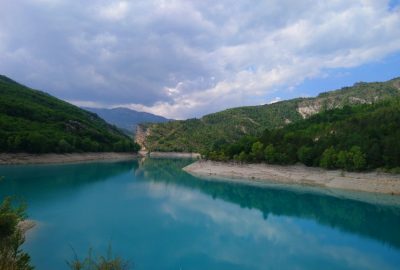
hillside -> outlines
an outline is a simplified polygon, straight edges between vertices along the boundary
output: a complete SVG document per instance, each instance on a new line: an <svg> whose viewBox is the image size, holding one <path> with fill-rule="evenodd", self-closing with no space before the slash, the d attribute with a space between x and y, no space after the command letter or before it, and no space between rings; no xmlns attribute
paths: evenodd
<svg viewBox="0 0 400 270"><path fill-rule="evenodd" d="M114 125L119 128L125 132L129 135L133 135L136 129L138 124L143 123L162 123L170 121L170 120L161 116L152 114L151 113L141 112L133 110L126 108L114 108L110 109L102 108L82 108L88 111L95 113L109 123Z"/></svg>
<svg viewBox="0 0 400 270"><path fill-rule="evenodd" d="M116 151L121 152L138 150L137 144L134 144L131 139L122 133L115 127L108 124L95 114L86 111L41 91L31 89L16 82L4 76L0 76L0 152L19 152L42 153L56 152L60 153L67 152L97 152Z"/></svg>
<svg viewBox="0 0 400 270"><path fill-rule="evenodd" d="M362 83L357 83L350 87L345 87L339 90L322 93L316 97L310 98L300 98L269 104L258 106L239 107L207 115L199 119L190 119L182 121L176 121L160 124L147 124L139 126L139 132L136 136L138 142L147 149L151 151L161 151L204 152L210 150L212 146L215 142L222 141L233 142L245 135L251 135L256 136L261 134L266 128L271 129L285 126L286 124L295 122L309 117L321 111L336 108L340 108L346 105L365 104L373 103L386 98L400 95L400 77L386 82Z"/></svg>
<svg viewBox="0 0 400 270"><path fill-rule="evenodd" d="M261 136L257 138L247 136L232 144L226 143L215 145L212 150L205 155L210 159L215 160L234 160L242 162L266 162L272 164L293 164L300 162L308 166L318 166L328 169L341 169L353 171L381 168L399 170L400 166L400 117L400 97L395 97L372 104L365 104L334 109L321 112L307 119L288 125L281 129L265 130Z"/></svg>

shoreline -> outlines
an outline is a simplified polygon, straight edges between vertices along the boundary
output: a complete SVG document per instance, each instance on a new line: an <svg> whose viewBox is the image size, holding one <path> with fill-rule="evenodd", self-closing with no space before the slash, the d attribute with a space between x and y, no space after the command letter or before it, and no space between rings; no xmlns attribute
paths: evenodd
<svg viewBox="0 0 400 270"><path fill-rule="evenodd" d="M363 173L349 172L345 172L338 170L325 170L320 168L308 167L302 165L282 166L278 165L256 164L241 164L218 162L200 160L187 166L183 170L191 174L202 178L247 183L266 185L271 184L283 184L286 186L299 186L312 188L347 191L350 192L365 192L378 194L395 195L395 197L400 198L400 175L394 175L385 173L371 172Z"/></svg>
<svg viewBox="0 0 400 270"><path fill-rule="evenodd" d="M187 158L198 159L202 156L198 153L188 152L162 152L154 151L156 152L139 151L140 155L145 156L147 156L151 158Z"/></svg>
<svg viewBox="0 0 400 270"><path fill-rule="evenodd" d="M0 165L37 164L53 164L68 163L90 161L113 160L126 160L133 159L137 157L137 153L128 153L106 152L89 152L87 153L71 153L59 154L51 153L41 154L19 153L0 153Z"/></svg>

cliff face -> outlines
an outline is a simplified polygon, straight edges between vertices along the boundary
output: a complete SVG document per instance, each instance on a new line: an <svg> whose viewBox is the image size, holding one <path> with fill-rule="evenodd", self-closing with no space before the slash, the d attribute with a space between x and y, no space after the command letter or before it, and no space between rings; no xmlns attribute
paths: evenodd
<svg viewBox="0 0 400 270"><path fill-rule="evenodd" d="M337 108L341 108L346 105L369 104L377 101L380 99L377 95L369 98L362 98L355 96L350 96L344 99L332 98L315 98L306 100L299 102L297 110L301 115L305 119L324 110L328 110Z"/></svg>
<svg viewBox="0 0 400 270"><path fill-rule="evenodd" d="M146 145L146 137L150 135L150 129L140 124L136 126L135 137L135 141L140 145L142 150L146 151L147 150Z"/></svg>
<svg viewBox="0 0 400 270"><path fill-rule="evenodd" d="M357 83L351 87L345 87L339 90L324 93L314 98L304 99L298 103L297 111L303 118L307 118L324 110L328 110L342 107L347 105L370 104L389 97L399 95L400 85L400 79L395 79L386 83L363 83L365 82Z"/></svg>

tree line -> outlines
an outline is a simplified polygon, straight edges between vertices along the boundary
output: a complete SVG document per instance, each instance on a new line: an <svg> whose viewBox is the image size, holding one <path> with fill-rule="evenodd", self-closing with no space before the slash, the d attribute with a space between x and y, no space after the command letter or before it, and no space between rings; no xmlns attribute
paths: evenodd
<svg viewBox="0 0 400 270"><path fill-rule="evenodd" d="M8 132L0 131L0 152L15 153L19 152L38 153L61 153L84 152L136 152L140 150L140 146L128 137L117 136L113 138L103 138L99 137L95 138L89 135L85 135L81 136L65 134L64 132L59 132L56 130L51 130L49 131L38 131L16 132Z"/></svg>
<svg viewBox="0 0 400 270"><path fill-rule="evenodd" d="M309 118L286 126L282 128L264 131L262 135L258 137L246 136L234 143L228 143L222 139L213 143L212 149L203 155L208 159L222 161L234 160L240 162L264 162L270 164L290 164L301 163L307 166L321 167L328 169L341 169L349 171L361 171L382 168L393 171L400 171L400 98L392 98L373 104L368 104L353 106L344 106L343 108L324 111Z"/></svg>

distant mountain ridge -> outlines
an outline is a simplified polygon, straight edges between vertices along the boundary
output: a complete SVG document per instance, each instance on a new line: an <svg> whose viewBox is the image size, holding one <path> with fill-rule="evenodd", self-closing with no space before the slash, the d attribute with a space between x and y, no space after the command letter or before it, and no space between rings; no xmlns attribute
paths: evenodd
<svg viewBox="0 0 400 270"><path fill-rule="evenodd" d="M144 124L139 126L140 133L136 135L137 142L150 151L203 152L211 149L214 143L222 140L228 142L233 142L245 135L259 136L266 128L271 129L282 127L289 123L295 122L309 117L322 111L337 108L341 108L346 105L365 104L370 104L388 98L396 96L400 96L400 78L396 78L385 82L376 82L368 83L362 82L356 83L350 87L344 87L338 90L321 93L317 97L305 98L297 98L269 104L257 106L238 107L207 115L199 119L191 119L159 124Z"/></svg>
<svg viewBox="0 0 400 270"><path fill-rule="evenodd" d="M5 76L0 75L0 152L56 153L75 152L104 152L115 151L119 152L132 151L138 151L139 147L134 141L119 130L106 122L95 114L79 108L69 103L54 97L47 93L24 86Z"/></svg>
<svg viewBox="0 0 400 270"><path fill-rule="evenodd" d="M102 108L90 108L84 107L83 109L87 110L91 112L95 113L109 123L112 124L121 129L128 132L130 134L134 133L138 124L143 123L162 123L167 122L171 120L161 116L145 112L141 112L134 110L126 108L120 107L110 109Z"/></svg>

